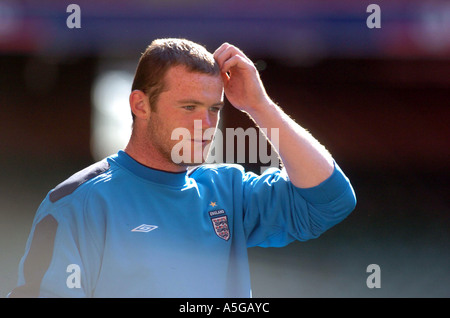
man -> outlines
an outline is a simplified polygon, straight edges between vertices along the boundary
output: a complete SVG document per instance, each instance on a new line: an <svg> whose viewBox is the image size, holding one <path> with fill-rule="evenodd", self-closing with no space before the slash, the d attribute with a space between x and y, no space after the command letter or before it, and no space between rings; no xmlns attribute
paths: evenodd
<svg viewBox="0 0 450 318"><path fill-rule="evenodd" d="M154 40L139 61L129 100L133 118L132 135L125 149L79 172L50 191L37 212L23 258L19 267L19 285L10 293L12 297L251 297L247 248L253 246L284 246L293 241L315 238L342 220L354 209L356 201L352 187L329 153L304 129L298 125L270 100L252 62L238 48L226 43L211 54L198 44L182 39ZM247 172L239 165L202 165L188 170L197 152L203 152L210 140L194 137L186 141L191 147L183 147L185 161L175 163L172 149L178 141L170 137L176 128L186 128L192 136L203 136L202 132L216 127L225 96L234 107L247 113L260 128L279 129L278 152L283 162L284 170L270 169L260 176ZM202 122L201 129L193 123L198 120Z"/></svg>

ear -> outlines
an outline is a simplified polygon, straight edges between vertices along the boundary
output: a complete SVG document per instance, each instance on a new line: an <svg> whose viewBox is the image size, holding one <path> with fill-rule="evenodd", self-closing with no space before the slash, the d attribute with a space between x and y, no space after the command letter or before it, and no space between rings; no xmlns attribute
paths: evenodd
<svg viewBox="0 0 450 318"><path fill-rule="evenodd" d="M137 118L147 120L150 116L150 104L148 96L143 92L139 90L135 90L133 91L132 91L129 97L129 101L131 110L136 117Z"/></svg>

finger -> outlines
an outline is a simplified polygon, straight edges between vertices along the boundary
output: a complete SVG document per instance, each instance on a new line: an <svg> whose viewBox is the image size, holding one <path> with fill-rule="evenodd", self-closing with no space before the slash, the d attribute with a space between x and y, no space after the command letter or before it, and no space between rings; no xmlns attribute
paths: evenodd
<svg viewBox="0 0 450 318"><path fill-rule="evenodd" d="M224 56L224 52L227 50L230 45L231 44L225 43L224 43L214 52L213 56L217 63L218 63L220 69L222 66L223 62L226 57Z"/></svg>
<svg viewBox="0 0 450 318"><path fill-rule="evenodd" d="M235 56L239 56L243 59L249 61L247 62L251 62L243 52L236 47L227 43L225 43L216 51L215 56L216 60L218 63L220 68L223 69L224 62L231 58Z"/></svg>
<svg viewBox="0 0 450 318"><path fill-rule="evenodd" d="M215 58L223 52L226 48L230 46L230 44L226 42L224 43L218 48L216 50L213 54L214 58Z"/></svg>
<svg viewBox="0 0 450 318"><path fill-rule="evenodd" d="M217 52L216 51L215 58L220 68L222 69L224 63L227 59L231 58L234 53L233 54L233 50L230 49L230 45L226 44L227 45L223 45Z"/></svg>
<svg viewBox="0 0 450 318"><path fill-rule="evenodd" d="M234 55L226 60L223 64L221 71L224 73L230 72L231 74L231 69L236 67L241 68L248 68L249 64L247 60L241 56L239 55Z"/></svg>

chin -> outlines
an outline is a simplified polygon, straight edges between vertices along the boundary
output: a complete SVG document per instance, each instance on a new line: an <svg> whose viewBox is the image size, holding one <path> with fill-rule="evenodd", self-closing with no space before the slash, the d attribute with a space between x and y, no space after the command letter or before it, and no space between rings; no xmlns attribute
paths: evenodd
<svg viewBox="0 0 450 318"><path fill-rule="evenodd" d="M171 161L175 164L181 167L197 166L205 163L208 155L209 154L208 150L209 150L210 143L201 145L195 144L191 147L187 148L190 150L188 154L184 152L184 147L182 147L180 152L175 153L175 157L172 157L173 153L171 153ZM206 157L205 155L206 152Z"/></svg>

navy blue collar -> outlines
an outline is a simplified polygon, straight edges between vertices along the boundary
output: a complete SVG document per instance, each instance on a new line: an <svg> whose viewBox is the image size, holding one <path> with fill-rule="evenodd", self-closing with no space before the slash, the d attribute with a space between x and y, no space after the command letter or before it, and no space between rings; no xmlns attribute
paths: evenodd
<svg viewBox="0 0 450 318"><path fill-rule="evenodd" d="M124 151L120 150L118 153L110 157L114 161L134 174L140 177L153 182L167 185L172 186L180 187L185 185L188 181L187 171L179 172L170 172L151 168L147 166L141 164L134 159L130 156Z"/></svg>

